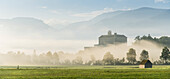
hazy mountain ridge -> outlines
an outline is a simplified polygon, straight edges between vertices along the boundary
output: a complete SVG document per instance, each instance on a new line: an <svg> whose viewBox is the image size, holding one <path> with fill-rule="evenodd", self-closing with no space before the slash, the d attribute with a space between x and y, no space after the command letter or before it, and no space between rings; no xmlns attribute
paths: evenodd
<svg viewBox="0 0 170 79"><path fill-rule="evenodd" d="M112 32L117 32L118 34L122 34L127 36L128 38L132 39L136 37L138 35L142 36L144 35L151 34L151 36L159 36L170 35L169 29L170 22L169 24L170 18L169 19L170 14L170 10L166 9L160 9L144 8L140 8L140 9L125 11L119 11L107 13L98 16L88 21L75 23L69 25L64 28L60 29L57 27L55 28L51 26L46 24L41 20L34 18L26 17L22 17L11 19L0 19L0 32L1 42L0 40L1 45L0 48L6 50L17 49L21 50L21 48L30 49L32 50L37 48L38 49L45 50L43 49L49 50L53 48L54 49L64 50L64 51L68 50L68 51L76 49L83 49L84 46L92 46L97 43L97 40L100 35L108 34L107 33L108 30L112 30ZM152 16L150 17L144 17L145 15L148 16ZM155 12L159 12L160 13L155 13ZM137 17L139 18L134 18Z"/></svg>
<svg viewBox="0 0 170 79"><path fill-rule="evenodd" d="M98 33L98 35L101 31L101 29L105 28L104 31L108 30L109 29L118 32L126 34L130 36L130 35L135 36L134 34L140 35L149 34L149 33L155 35L159 35L163 34L167 35L170 34L164 31L167 31L167 28L170 24L169 22L170 18L170 9L160 9L145 7L137 9L126 11L119 11L107 13L100 15L89 21L76 23L70 25L69 27L76 29L77 33L81 34L82 30L83 31L82 27L85 28L92 29L87 31L94 31L95 29L95 33ZM87 33L82 33L82 35L85 35ZM159 34L158 32L159 30Z"/></svg>
<svg viewBox="0 0 170 79"><path fill-rule="evenodd" d="M109 30L113 30L111 31L116 32L124 34L128 36L133 36L151 34L155 36L164 35L169 35L168 29L170 29L169 24L170 26L170 9L160 9L145 7L139 9L124 11L118 11L106 13L100 15L88 21L86 21L74 23L64 27L65 28L60 29L56 27L55 28L51 26L46 24L41 20L33 18L27 17L19 17L12 19L0 19L0 25L1 31L0 29L1 34L10 34L13 36L17 35L23 37L21 36L40 37L44 38L63 39L95 39L102 34L104 34Z"/></svg>
<svg viewBox="0 0 170 79"><path fill-rule="evenodd" d="M0 33L1 37L2 35L6 37L10 37L23 38L37 38L41 37L42 38L44 34L44 37L46 37L50 35L52 27L51 27L43 22L42 20L37 19L29 17L16 17L18 18L8 19L0 19L0 23L1 27L0 26L1 30L0 28L1 35Z"/></svg>

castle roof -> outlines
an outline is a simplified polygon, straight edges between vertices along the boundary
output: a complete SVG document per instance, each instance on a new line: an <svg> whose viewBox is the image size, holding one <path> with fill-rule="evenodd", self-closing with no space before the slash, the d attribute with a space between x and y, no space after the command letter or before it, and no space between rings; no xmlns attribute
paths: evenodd
<svg viewBox="0 0 170 79"><path fill-rule="evenodd" d="M123 37L128 38L124 35L120 35L116 33L112 34L112 33L109 29L108 34L109 35L102 35L99 37Z"/></svg>
<svg viewBox="0 0 170 79"><path fill-rule="evenodd" d="M124 35L120 35L119 34L115 35L102 35L99 37L116 37L114 36L119 37L124 37L128 38Z"/></svg>

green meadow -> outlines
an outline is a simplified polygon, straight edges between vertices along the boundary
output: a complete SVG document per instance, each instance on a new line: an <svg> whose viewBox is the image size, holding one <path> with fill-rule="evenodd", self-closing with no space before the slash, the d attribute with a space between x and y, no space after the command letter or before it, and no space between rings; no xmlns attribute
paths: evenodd
<svg viewBox="0 0 170 79"><path fill-rule="evenodd" d="M64 79L102 79L131 79L135 78L148 79L170 79L170 66L166 65L159 65L153 66L153 68L144 69L140 69L139 70L138 65L126 66L128 65L124 66L120 65L122 66L20 66L20 69L17 69L17 66L0 66L0 79L51 79L55 78Z"/></svg>

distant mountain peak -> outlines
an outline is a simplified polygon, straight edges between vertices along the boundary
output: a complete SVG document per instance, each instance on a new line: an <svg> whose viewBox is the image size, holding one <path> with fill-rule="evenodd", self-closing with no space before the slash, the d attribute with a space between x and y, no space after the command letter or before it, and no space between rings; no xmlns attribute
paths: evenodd
<svg viewBox="0 0 170 79"><path fill-rule="evenodd" d="M155 9L157 8L145 7L141 7L141 8L138 9Z"/></svg>
<svg viewBox="0 0 170 79"><path fill-rule="evenodd" d="M164 9L158 8L146 7L142 7L135 10L170 10L170 9Z"/></svg>
<svg viewBox="0 0 170 79"><path fill-rule="evenodd" d="M36 19L32 17L14 17L16 18L12 18L15 19Z"/></svg>
<svg viewBox="0 0 170 79"><path fill-rule="evenodd" d="M17 18L12 18L11 20L16 22L19 23L26 23L31 24L29 23L35 24L33 23L38 24L38 23L41 24L45 24L42 20L31 17L15 17Z"/></svg>

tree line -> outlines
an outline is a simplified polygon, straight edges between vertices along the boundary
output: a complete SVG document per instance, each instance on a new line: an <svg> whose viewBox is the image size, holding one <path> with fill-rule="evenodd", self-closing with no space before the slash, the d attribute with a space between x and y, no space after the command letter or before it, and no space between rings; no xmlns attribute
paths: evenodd
<svg viewBox="0 0 170 79"><path fill-rule="evenodd" d="M149 34L148 36L145 35L141 37L142 36L136 36L135 39L135 43L139 43L139 41L144 40L151 41L159 44L167 47L170 47L170 37L166 36L162 36L159 38L153 37Z"/></svg>
<svg viewBox="0 0 170 79"><path fill-rule="evenodd" d="M127 51L126 56L127 62L125 62L125 58L119 59L115 59L113 55L114 54L112 54L109 52L108 52L104 55L103 60L98 60L94 61L94 57L90 62L92 62L89 64L98 65L133 65L138 64L136 65L141 64L139 63L143 60L147 60L149 59L149 55L148 51L144 50L141 52L140 56L139 60L140 58L140 61L137 61L136 57L136 53L135 49L131 48L130 48L128 52ZM160 58L160 60L154 61L153 64L170 64L170 52L168 48L166 47L165 46L162 50Z"/></svg>
<svg viewBox="0 0 170 79"><path fill-rule="evenodd" d="M149 58L149 52L147 50L143 50L140 55L139 60L141 61L137 61L136 54L136 50L132 48L130 48L126 54L126 57L121 58L123 59L115 58L114 55L110 52L108 52L104 54L103 59L97 60L94 55L91 55L89 61L83 61L83 60L82 56L77 56L73 59L72 60L68 59L66 59L62 61L59 59L61 59L60 55L65 53L61 52L57 52L51 53L53 52L49 51L46 53L44 53L37 55L35 51L32 56L19 52L15 53L13 52L9 52L6 54L1 54L1 57L0 64L4 64L2 62L4 61L12 64L23 65L27 65L25 64L32 65L136 65L134 64L138 65L143 60L148 60ZM162 50L160 58L160 60L153 61L153 64L170 64L170 52L168 48L169 47L164 47ZM2 60L3 59L5 60Z"/></svg>

